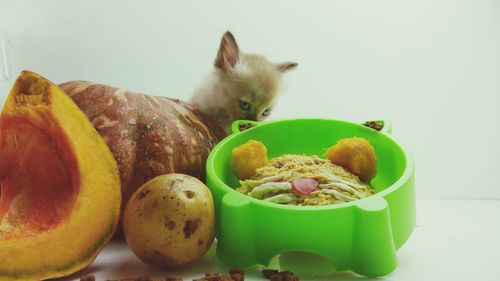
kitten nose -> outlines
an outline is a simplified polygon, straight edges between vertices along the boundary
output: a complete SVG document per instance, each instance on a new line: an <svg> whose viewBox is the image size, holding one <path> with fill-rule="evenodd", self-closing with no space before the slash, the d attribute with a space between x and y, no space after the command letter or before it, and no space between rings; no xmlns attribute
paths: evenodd
<svg viewBox="0 0 500 281"><path fill-rule="evenodd" d="M247 120L252 120L257 121L257 117L258 118L257 114L249 114L247 118L249 119Z"/></svg>

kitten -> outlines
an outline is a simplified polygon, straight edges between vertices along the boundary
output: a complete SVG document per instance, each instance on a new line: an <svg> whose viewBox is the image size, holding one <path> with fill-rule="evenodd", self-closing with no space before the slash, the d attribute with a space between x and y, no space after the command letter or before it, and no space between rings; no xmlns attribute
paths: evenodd
<svg viewBox="0 0 500 281"><path fill-rule="evenodd" d="M214 64L214 71L205 84L196 90L191 99L191 103L197 107L200 111L211 119L229 135L232 121L240 119L262 121L268 117L272 110L279 92L282 74L287 71L296 68L298 64L294 62L288 62L277 64L271 62L264 57L256 54L247 54L240 51L233 35L228 31L223 35Z"/></svg>

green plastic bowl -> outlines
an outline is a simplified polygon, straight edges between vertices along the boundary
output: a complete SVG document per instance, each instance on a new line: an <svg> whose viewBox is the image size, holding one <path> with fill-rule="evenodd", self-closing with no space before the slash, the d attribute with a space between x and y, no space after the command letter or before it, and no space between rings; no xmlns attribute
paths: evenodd
<svg viewBox="0 0 500 281"><path fill-rule="evenodd" d="M332 261L335 265L337 272L349 270L362 275L372 277L384 276L392 272L397 266L396 250L402 246L409 237L414 227L416 219L414 168L413 160L409 152L399 144L389 135L390 128L386 122L381 133L359 124L336 120L314 119L293 119L258 123L252 121L242 120L233 123L233 133L219 143L211 152L207 161L207 184L214 197L217 227L217 256L220 261L231 267L245 267L257 264L266 265L278 254L294 252L304 252L322 256ZM340 139L354 136L366 138L374 148L377 156L377 176L370 182L377 192L372 196L352 202L325 206L293 206L270 203L243 195L233 189L239 186L237 178L230 167L231 149L251 139L259 140L267 146L269 158L289 153L323 156L326 150ZM242 132L238 130L240 124L252 123L253 127Z"/></svg>

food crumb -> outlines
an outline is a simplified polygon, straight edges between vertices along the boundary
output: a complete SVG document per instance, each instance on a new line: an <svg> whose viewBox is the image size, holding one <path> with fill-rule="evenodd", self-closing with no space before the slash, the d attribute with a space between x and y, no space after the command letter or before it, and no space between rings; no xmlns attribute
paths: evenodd
<svg viewBox="0 0 500 281"><path fill-rule="evenodd" d="M243 281L244 279L244 270L237 268L230 268L229 271L230 276L233 281Z"/></svg>
<svg viewBox="0 0 500 281"><path fill-rule="evenodd" d="M242 274L236 273L235 274L231 274L230 276L233 281L244 281L244 276Z"/></svg>
<svg viewBox="0 0 500 281"><path fill-rule="evenodd" d="M206 273L205 274L205 278L208 280L212 281L219 280L219 274L217 273L212 272L208 272Z"/></svg>
<svg viewBox="0 0 500 281"><path fill-rule="evenodd" d="M244 281L244 270L233 268L229 270L229 275L221 275L216 272L206 272L205 276L198 278L192 280L194 281ZM160 278L152 278L148 276L142 276L138 278L134 278L120 279L120 281L183 281L183 278L174 276L169 276L164 279ZM94 275L88 275L81 277L80 281L95 281ZM105 281L117 281L119 280L113 279L108 279ZM292 281L295 281L299 279L289 279ZM281 274L276 271L279 276ZM92 278L90 279L83 279L85 278ZM288 279L282 279L288 281Z"/></svg>
<svg viewBox="0 0 500 281"><path fill-rule="evenodd" d="M283 271L285 272L280 272L280 274L282 277L282 281L297 281L300 279L291 272L289 271Z"/></svg>
<svg viewBox="0 0 500 281"><path fill-rule="evenodd" d="M269 280L272 281L283 281L283 279L281 275L279 274L273 274Z"/></svg>
<svg viewBox="0 0 500 281"><path fill-rule="evenodd" d="M90 274L89 275L85 275L81 277L80 276L80 281L95 281L95 276Z"/></svg>
<svg viewBox="0 0 500 281"><path fill-rule="evenodd" d="M383 127L383 125L378 123L374 121L366 121L366 122L362 124L365 126L371 128L378 131L381 131Z"/></svg>
<svg viewBox="0 0 500 281"><path fill-rule="evenodd" d="M279 273L279 271L278 270L270 269L263 269L262 272L263 276L268 279L269 279L274 275Z"/></svg>
<svg viewBox="0 0 500 281"><path fill-rule="evenodd" d="M239 131L241 132L248 129L252 128L254 126L250 123L240 123L239 126Z"/></svg>
<svg viewBox="0 0 500 281"><path fill-rule="evenodd" d="M294 274L293 272L289 271L285 271L279 272L278 270L270 269L263 269L262 272L263 276L271 281L299 281L299 277Z"/></svg>

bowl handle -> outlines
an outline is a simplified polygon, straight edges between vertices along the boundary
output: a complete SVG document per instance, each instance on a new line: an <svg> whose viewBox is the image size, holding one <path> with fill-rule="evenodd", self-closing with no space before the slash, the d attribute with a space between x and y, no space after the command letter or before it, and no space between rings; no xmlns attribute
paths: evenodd
<svg viewBox="0 0 500 281"><path fill-rule="evenodd" d="M250 120L236 120L232 122L231 127L232 134L235 134L240 132L243 130L240 130L240 126L249 125L249 128L244 129L244 130L260 125L260 123L256 121Z"/></svg>
<svg viewBox="0 0 500 281"><path fill-rule="evenodd" d="M382 126L381 132L388 134L392 134L392 123L390 121L386 120L381 120L380 122L384 123L383 124L383 128Z"/></svg>

